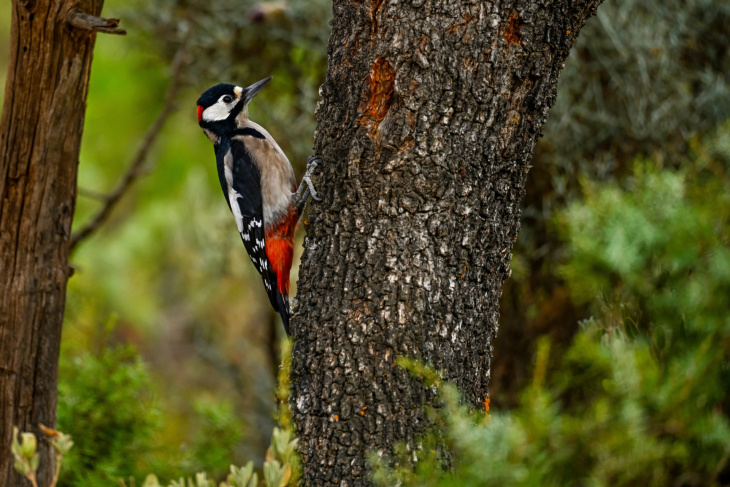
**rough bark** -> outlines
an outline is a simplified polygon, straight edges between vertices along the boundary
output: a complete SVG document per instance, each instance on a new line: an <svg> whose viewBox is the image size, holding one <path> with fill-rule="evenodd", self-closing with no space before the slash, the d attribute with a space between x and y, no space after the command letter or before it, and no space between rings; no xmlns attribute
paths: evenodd
<svg viewBox="0 0 730 487"><path fill-rule="evenodd" d="M488 393L493 339L496 335L502 282L509 276L510 251L519 229L520 204L533 148L554 101L559 72L579 31L601 0L508 1L418 0L335 0L327 79L323 89L314 149L325 161L313 181L324 201L311 206L298 287L298 308L292 321L294 338L292 407L299 432L305 485L368 485L367 450L388 454L397 442L405 441L412 449L425 421L422 405L433 396L395 363L398 355L407 355L432 364L460 387L468 404L483 408Z"/></svg>
<svg viewBox="0 0 730 487"><path fill-rule="evenodd" d="M56 417L57 368L67 280L70 274L68 258L72 218L75 206L77 167L95 32L72 27L67 20L75 15L71 10L82 6L87 14L99 15L102 5L102 0L88 0L80 4L71 0L14 0L13 4L9 67L0 130L0 326L0 480L0 485L19 486L27 482L14 472L10 445L12 426L39 434L38 425L55 426ZM47 442L39 441L40 464L39 485L49 485L53 470L53 456Z"/></svg>

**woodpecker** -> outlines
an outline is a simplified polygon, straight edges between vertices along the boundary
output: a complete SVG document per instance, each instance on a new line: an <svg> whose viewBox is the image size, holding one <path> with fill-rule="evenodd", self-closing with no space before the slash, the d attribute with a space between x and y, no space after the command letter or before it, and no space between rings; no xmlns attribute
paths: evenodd
<svg viewBox="0 0 730 487"><path fill-rule="evenodd" d="M220 184L246 250L262 279L272 307L280 314L287 334L289 334L289 278L292 261L294 232L309 195L320 201L310 179L310 173L321 160L311 156L307 161L307 170L298 189L292 166L281 148L265 129L248 118L248 106L254 96L273 78L269 77L245 88L230 84L219 84L205 91L197 101L197 116L200 127L213 143Z"/></svg>

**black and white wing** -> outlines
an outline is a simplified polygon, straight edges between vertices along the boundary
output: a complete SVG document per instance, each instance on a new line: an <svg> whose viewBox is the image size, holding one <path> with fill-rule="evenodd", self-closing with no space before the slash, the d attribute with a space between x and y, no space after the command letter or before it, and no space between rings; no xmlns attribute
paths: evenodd
<svg viewBox="0 0 730 487"><path fill-rule="evenodd" d="M235 219L243 243L255 267L261 276L272 306L277 312L282 313L276 294L277 277L266 254L266 248L260 178L259 170L252 160L244 144L234 139L225 147L222 143L216 152L219 177L222 188L230 209Z"/></svg>

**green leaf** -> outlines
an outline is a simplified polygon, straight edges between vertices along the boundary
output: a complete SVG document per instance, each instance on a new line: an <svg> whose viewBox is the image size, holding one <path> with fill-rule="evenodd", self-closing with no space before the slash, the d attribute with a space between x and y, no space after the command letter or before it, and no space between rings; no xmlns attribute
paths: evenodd
<svg viewBox="0 0 730 487"><path fill-rule="evenodd" d="M231 473L228 475L227 480L231 487L248 487L250 481L256 477L254 473L254 466L252 461L250 461L243 467L238 468L232 465L230 467Z"/></svg>
<svg viewBox="0 0 730 487"><path fill-rule="evenodd" d="M271 461L265 462L263 467L264 477L265 482L268 487L280 487L287 484L283 483L285 472L285 467L281 466L280 462L275 460Z"/></svg>
<svg viewBox="0 0 730 487"><path fill-rule="evenodd" d="M32 459L36 451L37 445L37 441L35 435L32 433L21 433L22 442L21 446L20 453L22 457L28 459Z"/></svg>
<svg viewBox="0 0 730 487"><path fill-rule="evenodd" d="M26 476L31 472L30 467L27 462L22 460L23 459L16 458L14 463L14 467L17 472L24 476Z"/></svg>
<svg viewBox="0 0 730 487"><path fill-rule="evenodd" d="M142 487L160 487L159 481L156 475L152 474L149 474L145 479L143 485L142 483Z"/></svg>
<svg viewBox="0 0 730 487"><path fill-rule="evenodd" d="M20 444L18 440L18 435L19 431L17 426L14 426L13 429L11 447L11 451L14 456L18 457L22 456L21 453L21 448Z"/></svg>

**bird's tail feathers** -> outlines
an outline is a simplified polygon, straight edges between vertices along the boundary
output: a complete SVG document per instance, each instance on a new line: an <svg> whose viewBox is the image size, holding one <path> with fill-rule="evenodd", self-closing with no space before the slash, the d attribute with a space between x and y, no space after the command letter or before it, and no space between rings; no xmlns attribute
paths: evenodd
<svg viewBox="0 0 730 487"><path fill-rule="evenodd" d="M290 336L289 323L289 318L290 312L289 305L289 301L288 297L283 295L277 290L275 290L277 304L275 308L279 313L281 317L284 327L287 336Z"/></svg>
<svg viewBox="0 0 730 487"><path fill-rule="evenodd" d="M290 308L288 296L284 295L274 286L271 286L274 288L267 292L271 304L274 310L280 314L287 336L290 336L289 325Z"/></svg>

